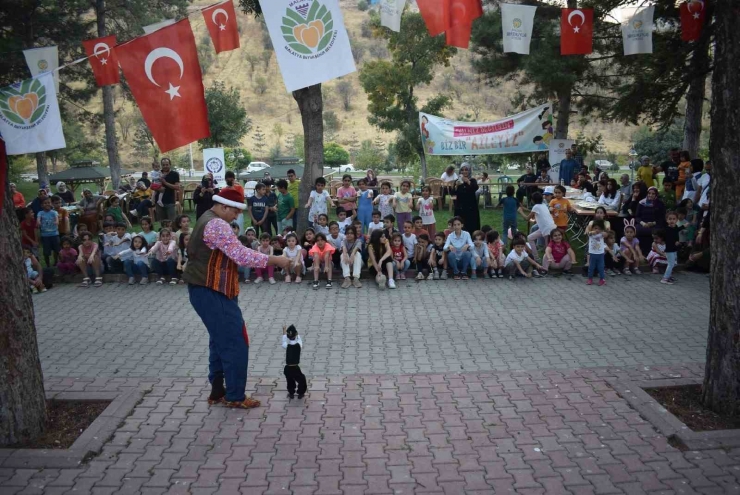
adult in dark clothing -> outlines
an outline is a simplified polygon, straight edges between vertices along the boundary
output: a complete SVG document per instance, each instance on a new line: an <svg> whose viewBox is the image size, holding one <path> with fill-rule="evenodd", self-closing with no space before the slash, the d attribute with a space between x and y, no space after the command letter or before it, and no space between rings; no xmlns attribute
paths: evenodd
<svg viewBox="0 0 740 495"><path fill-rule="evenodd" d="M675 183L677 182L679 174L678 171L678 166L680 163L680 150L677 148L671 148L668 154L669 156L669 160L662 162L659 167L663 172L665 174L664 181L669 181Z"/></svg>
<svg viewBox="0 0 740 495"><path fill-rule="evenodd" d="M527 166L526 173L517 180L518 188L516 194L516 198L523 203L525 196L529 197L532 193L537 191L538 187L534 185L537 181L537 175L535 175L531 166ZM467 226L465 226L466 230Z"/></svg>
<svg viewBox="0 0 740 495"><path fill-rule="evenodd" d="M142 172L141 179L140 177L139 181L144 183L145 184L147 189L149 189L151 186L151 182L148 178L148 172Z"/></svg>
<svg viewBox="0 0 740 495"><path fill-rule="evenodd" d="M624 199L622 205L621 216L629 220L635 218L640 201L647 197L647 188L643 182L637 182L632 185L631 194Z"/></svg>
<svg viewBox="0 0 740 495"><path fill-rule="evenodd" d="M57 191L57 195L62 198L63 205L70 205L76 203L76 201L73 191L69 190L64 182L58 182L56 185Z"/></svg>
<svg viewBox="0 0 740 495"><path fill-rule="evenodd" d="M480 229L480 217L478 201L475 193L479 187L476 180L471 177L471 171L470 166L466 163L462 163L460 170L460 179L457 183L455 190L455 194L457 198L455 202L455 215L461 217L463 220L464 229L471 233Z"/></svg>
<svg viewBox="0 0 740 495"><path fill-rule="evenodd" d="M559 175L561 182L566 186L570 186L572 181L576 176L576 174L581 167L573 157L571 150L566 150L566 158L562 160L560 164Z"/></svg>
<svg viewBox="0 0 740 495"><path fill-rule="evenodd" d="M546 154L540 154L535 166L535 171L537 175L541 174L542 169L547 169L548 171L551 167L551 165Z"/></svg>
<svg viewBox="0 0 740 495"><path fill-rule="evenodd" d="M200 185L197 186L193 193L193 201L196 205L196 220L206 211L211 209L214 203L213 196L218 193L219 189L216 188L211 174L207 173L203 177Z"/></svg>
<svg viewBox="0 0 740 495"><path fill-rule="evenodd" d="M583 167L584 165L584 158L582 154L578 151L578 145L574 143L574 144L571 145L571 152L572 158L578 165L578 167Z"/></svg>
<svg viewBox="0 0 740 495"><path fill-rule="evenodd" d="M652 232L657 228L661 228L665 226L665 215L666 211L665 206L662 201L658 198L658 188L652 187L648 189L646 198L639 202L635 216L637 235L643 252L649 252L652 241Z"/></svg>
<svg viewBox="0 0 740 495"><path fill-rule="evenodd" d="M596 194L595 193L595 187L589 179L588 175L584 173L580 173L577 177L577 188L584 192L588 192L592 195Z"/></svg>
<svg viewBox="0 0 740 495"><path fill-rule="evenodd" d="M163 219L175 220L176 212L177 193L180 187L180 177L178 172L171 170L171 162L169 158L161 158L161 164L162 182L163 188L162 201L164 207L157 205L156 210L157 218L160 222Z"/></svg>
<svg viewBox="0 0 740 495"><path fill-rule="evenodd" d="M269 172L264 172L264 178L260 181L264 184L265 184L268 189L270 189L275 185L275 181L274 180L271 176Z"/></svg>

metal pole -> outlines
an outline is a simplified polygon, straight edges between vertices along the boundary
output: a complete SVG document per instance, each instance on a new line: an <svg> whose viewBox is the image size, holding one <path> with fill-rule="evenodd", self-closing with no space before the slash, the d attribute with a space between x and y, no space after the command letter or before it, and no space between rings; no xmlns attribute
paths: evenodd
<svg viewBox="0 0 740 495"><path fill-rule="evenodd" d="M190 167L189 174L191 178L192 178L194 170L193 165L193 160L192 143L190 143L189 146L189 151Z"/></svg>

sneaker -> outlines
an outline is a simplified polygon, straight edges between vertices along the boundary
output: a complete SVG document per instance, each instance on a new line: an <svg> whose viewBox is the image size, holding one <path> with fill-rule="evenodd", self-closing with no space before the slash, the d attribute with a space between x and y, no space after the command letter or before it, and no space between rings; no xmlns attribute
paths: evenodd
<svg viewBox="0 0 740 495"><path fill-rule="evenodd" d="M591 285L593 284L593 280L592 278L588 278L587 283L586 281L587 285Z"/></svg>
<svg viewBox="0 0 740 495"><path fill-rule="evenodd" d="M208 399L208 404L211 405L224 402L226 393L224 382L224 378L221 374L221 376L216 376L211 384L211 392Z"/></svg>
<svg viewBox="0 0 740 495"><path fill-rule="evenodd" d="M351 279L349 277L345 277L343 283L341 284L341 288L344 289L351 287L352 283Z"/></svg>
<svg viewBox="0 0 740 495"><path fill-rule="evenodd" d="M541 278L543 275L538 271L540 270L533 270L532 274L534 278Z"/></svg>
<svg viewBox="0 0 740 495"><path fill-rule="evenodd" d="M677 281L674 277L669 277L669 280L674 283L678 282Z"/></svg>
<svg viewBox="0 0 740 495"><path fill-rule="evenodd" d="M177 285L178 281L178 279L176 278L172 278L169 283L169 285Z"/></svg>
<svg viewBox="0 0 740 495"><path fill-rule="evenodd" d="M287 396L288 399L290 400L294 399L295 395L290 393L288 393Z"/></svg>
<svg viewBox="0 0 740 495"><path fill-rule="evenodd" d="M662 278L660 282L663 284L672 285L673 285L673 282L669 279Z"/></svg>
<svg viewBox="0 0 740 495"><path fill-rule="evenodd" d="M496 278L496 273L492 271L490 273L489 271L489 275L488 273L490 279Z"/></svg>
<svg viewBox="0 0 740 495"><path fill-rule="evenodd" d="M430 273L426 278L427 281L436 280L437 275L435 274L437 273Z"/></svg>
<svg viewBox="0 0 740 495"><path fill-rule="evenodd" d="M288 276L286 276L284 280L285 283L290 284L292 283L292 281L290 277Z"/></svg>
<svg viewBox="0 0 740 495"><path fill-rule="evenodd" d="M618 276L622 274L623 273L618 270L619 269L614 269L616 270L613 270L613 274L614 276Z"/></svg>
<svg viewBox="0 0 740 495"><path fill-rule="evenodd" d="M294 282L294 283L299 284L303 283L302 282L302 278L299 276L297 276Z"/></svg>
<svg viewBox="0 0 740 495"><path fill-rule="evenodd" d="M319 283L318 281L314 281L312 285L313 289L316 290L319 288Z"/></svg>
<svg viewBox="0 0 740 495"><path fill-rule="evenodd" d="M443 270L440 276L441 281L442 280L447 280L448 278L448 274L446 270Z"/></svg>
<svg viewBox="0 0 740 495"><path fill-rule="evenodd" d="M356 278L352 281L352 285L356 288L361 288L362 286L362 284L358 278Z"/></svg>
<svg viewBox="0 0 740 495"><path fill-rule="evenodd" d="M157 205L163 208L164 208L164 205L161 199L157 201Z"/></svg>
<svg viewBox="0 0 740 495"><path fill-rule="evenodd" d="M513 281L514 279L514 278L511 274L509 277L509 280Z"/></svg>
<svg viewBox="0 0 740 495"><path fill-rule="evenodd" d="M45 287L43 287L40 292L42 293L47 292L48 289Z"/></svg>
<svg viewBox="0 0 740 495"><path fill-rule="evenodd" d="M390 289L396 289L396 285L394 280L391 278L390 280L389 278L387 282L389 290Z"/></svg>
<svg viewBox="0 0 740 495"><path fill-rule="evenodd" d="M655 274L659 274L659 270L657 266L656 266L652 268L652 273Z"/></svg>
<svg viewBox="0 0 740 495"><path fill-rule="evenodd" d="M332 281L330 280L328 280L325 285L326 289L331 289L333 288Z"/></svg>
<svg viewBox="0 0 740 495"><path fill-rule="evenodd" d="M406 276L405 273L400 273L398 277L400 281L401 280L406 280Z"/></svg>
<svg viewBox="0 0 740 495"><path fill-rule="evenodd" d="M625 268L622 273L626 276L631 276L632 274L628 268Z"/></svg>
<svg viewBox="0 0 740 495"><path fill-rule="evenodd" d="M254 282L256 284L262 283L265 280L261 277L257 277Z"/></svg>
<svg viewBox="0 0 740 495"><path fill-rule="evenodd" d="M38 294L39 291L38 290L36 287L31 287L31 292L34 294Z"/></svg>
<svg viewBox="0 0 740 495"><path fill-rule="evenodd" d="M440 276L437 270L434 270L433 274L431 274L432 280L439 280Z"/></svg>
<svg viewBox="0 0 740 495"><path fill-rule="evenodd" d="M130 210L129 212L131 216L137 217L138 215L138 211L136 210Z"/></svg>
<svg viewBox="0 0 740 495"><path fill-rule="evenodd" d="M605 271L605 275L614 276L614 275L611 269L606 269Z"/></svg>
<svg viewBox="0 0 740 495"><path fill-rule="evenodd" d="M598 284L599 286L603 286L606 285L606 281L605 279L601 279Z"/></svg>
<svg viewBox="0 0 740 495"><path fill-rule="evenodd" d="M470 279L472 280L476 280L478 278L476 273L472 273L474 274L471 274Z"/></svg>
<svg viewBox="0 0 740 495"><path fill-rule="evenodd" d="M562 273L564 275L572 275L572 274L571 270L563 270Z"/></svg>
<svg viewBox="0 0 740 495"><path fill-rule="evenodd" d="M635 268L634 267L633 272L635 275L640 275L642 273L639 268Z"/></svg>
<svg viewBox="0 0 740 495"><path fill-rule="evenodd" d="M143 277L140 282L140 285L146 285L150 282L149 281L148 277Z"/></svg>
<svg viewBox="0 0 740 495"><path fill-rule="evenodd" d="M133 277L129 277L128 281L128 285L134 285L135 283L135 278Z"/></svg>
<svg viewBox="0 0 740 495"><path fill-rule="evenodd" d="M500 272L497 274L497 278L504 278L504 276L502 272Z"/></svg>
<svg viewBox="0 0 740 495"><path fill-rule="evenodd" d="M417 280L424 280L425 278L422 272L420 270L419 272L415 278Z"/></svg>
<svg viewBox="0 0 740 495"><path fill-rule="evenodd" d="M160 278L157 282L156 281L157 285L163 285L165 283L165 279L164 278Z"/></svg>
<svg viewBox="0 0 740 495"><path fill-rule="evenodd" d="M383 290L386 288L386 283L387 279L385 275L381 274L379 274L376 278L376 280L380 289Z"/></svg>
<svg viewBox="0 0 740 495"><path fill-rule="evenodd" d="M275 284L276 282L276 280L272 277L271 277L268 279L270 284Z"/></svg>

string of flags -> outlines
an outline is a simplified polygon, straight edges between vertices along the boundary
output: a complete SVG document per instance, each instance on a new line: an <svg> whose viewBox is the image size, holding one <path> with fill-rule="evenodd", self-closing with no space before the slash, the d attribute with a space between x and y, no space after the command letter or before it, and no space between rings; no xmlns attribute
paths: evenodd
<svg viewBox="0 0 740 495"><path fill-rule="evenodd" d="M23 51L33 78L0 89L0 131L9 155L14 155L65 148L57 98L59 69L89 60L98 87L120 83L119 65L123 71L146 123L163 153L210 136L202 78L195 40L189 20L167 20L145 27L145 35L121 44L112 35L82 42L87 56L59 67L57 47L37 48ZM259 0L265 20L287 90L294 91L357 71L338 0ZM483 15L482 0L416 0L430 35L435 36L444 33L447 45L468 48L473 21ZM566 55L585 55L593 52L593 9L561 9L561 54ZM501 4L504 52L529 53L536 6ZM217 54L241 47L233 0L227 0L202 9L201 11ZM625 55L652 53L653 6L622 8L621 26ZM705 0L688 0L680 5L682 40L693 41L699 38L706 18ZM399 32L406 0L379 0L381 25Z"/></svg>

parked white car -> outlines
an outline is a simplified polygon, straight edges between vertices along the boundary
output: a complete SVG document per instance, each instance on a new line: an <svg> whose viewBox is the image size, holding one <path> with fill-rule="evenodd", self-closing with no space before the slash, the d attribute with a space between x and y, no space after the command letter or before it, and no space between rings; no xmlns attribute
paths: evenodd
<svg viewBox="0 0 740 495"><path fill-rule="evenodd" d="M250 162L246 169L247 173L255 172L270 168L271 166L268 164L264 162Z"/></svg>
<svg viewBox="0 0 740 495"><path fill-rule="evenodd" d="M345 165L341 165L338 167L336 167L340 173L344 173L353 172L355 171L353 164L347 164Z"/></svg>

